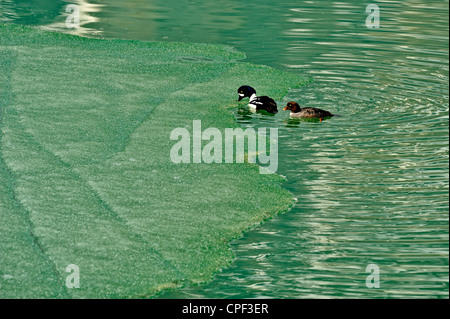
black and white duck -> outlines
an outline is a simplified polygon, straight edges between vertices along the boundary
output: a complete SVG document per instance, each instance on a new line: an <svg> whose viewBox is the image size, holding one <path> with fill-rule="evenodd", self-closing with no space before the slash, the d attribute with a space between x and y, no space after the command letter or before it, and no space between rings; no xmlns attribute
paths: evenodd
<svg viewBox="0 0 450 319"><path fill-rule="evenodd" d="M275 101L271 98L267 96L256 96L256 90L250 86L242 86L238 89L239 101L245 98L249 98L250 102L248 103L249 107L257 111L265 111L274 114L278 113L277 105Z"/></svg>

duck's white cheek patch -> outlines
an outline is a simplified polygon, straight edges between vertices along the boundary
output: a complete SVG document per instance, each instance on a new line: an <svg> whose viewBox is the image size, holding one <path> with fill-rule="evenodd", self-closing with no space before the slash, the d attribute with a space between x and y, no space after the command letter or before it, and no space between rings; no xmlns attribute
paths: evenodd
<svg viewBox="0 0 450 319"><path fill-rule="evenodd" d="M238 95L241 97L244 97L244 94L239 93Z"/></svg>

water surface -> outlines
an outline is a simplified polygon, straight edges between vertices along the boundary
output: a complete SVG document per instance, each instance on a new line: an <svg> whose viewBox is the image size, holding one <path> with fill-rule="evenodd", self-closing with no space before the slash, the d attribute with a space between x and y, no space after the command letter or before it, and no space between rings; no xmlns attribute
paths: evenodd
<svg viewBox="0 0 450 319"><path fill-rule="evenodd" d="M448 78L448 1L422 0L390 1L293 1L246 3L234 0L214 1L125 1L112 0L98 1L76 0L82 9L82 28L70 32L88 36L150 40L219 43L233 46L246 53L250 61L308 75L312 81L305 87L292 89L279 106L292 99L304 106L319 107L343 116L319 123L291 121L284 111L273 117L249 114L244 110L236 109L236 119L248 127L279 127L280 166L278 172L286 177L285 187L298 199L292 210L275 218L233 242L236 260L207 284L162 294L165 298L448 298L448 215L449 211L448 182L449 137ZM65 6L70 2L41 0L31 4L27 1L0 1L0 21L35 25L65 32ZM381 7L380 29L367 29L365 8L372 2ZM376 264L380 270L380 289L366 288L366 266Z"/></svg>

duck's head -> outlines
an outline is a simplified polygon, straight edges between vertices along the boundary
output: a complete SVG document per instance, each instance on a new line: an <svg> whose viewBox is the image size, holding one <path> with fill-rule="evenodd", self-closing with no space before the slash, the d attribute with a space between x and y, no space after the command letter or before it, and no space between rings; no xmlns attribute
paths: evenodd
<svg viewBox="0 0 450 319"><path fill-rule="evenodd" d="M286 107L283 109L284 111L288 110L292 112L293 113L297 113L301 111L301 109L298 103L294 102L290 101L292 102L288 102Z"/></svg>
<svg viewBox="0 0 450 319"><path fill-rule="evenodd" d="M252 95L256 94L256 90L249 86L241 86L238 90L239 100L237 101L240 101L245 98L248 97L249 99Z"/></svg>

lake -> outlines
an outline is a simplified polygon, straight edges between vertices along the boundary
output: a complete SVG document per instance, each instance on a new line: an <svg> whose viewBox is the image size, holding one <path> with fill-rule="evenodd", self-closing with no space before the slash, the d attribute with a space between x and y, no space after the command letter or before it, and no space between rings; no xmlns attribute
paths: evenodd
<svg viewBox="0 0 450 319"><path fill-rule="evenodd" d="M283 110L273 117L250 113L236 107L235 119L245 127L275 127L279 129L279 174L286 177L285 188L292 192L297 200L291 210L246 233L231 244L237 259L208 283L162 294L160 298L448 298L449 214L449 93L449 2L440 0L368 1L347 0L337 1L288 1L248 3L234 0L181 2L172 0L134 1L106 0L102 1L18 1L4 0L0 4L0 23L14 23L39 26L47 29L65 32L66 6L72 2L81 7L81 28L70 32L89 37L215 43L229 45L246 53L248 61L306 75L312 80L307 86L291 90L283 101L277 101L280 107L292 100L303 106L320 107L342 116L319 122L293 121ZM374 269L379 272L379 286L366 285ZM376 11L365 11L373 3L379 7L379 26L373 15Z"/></svg>

